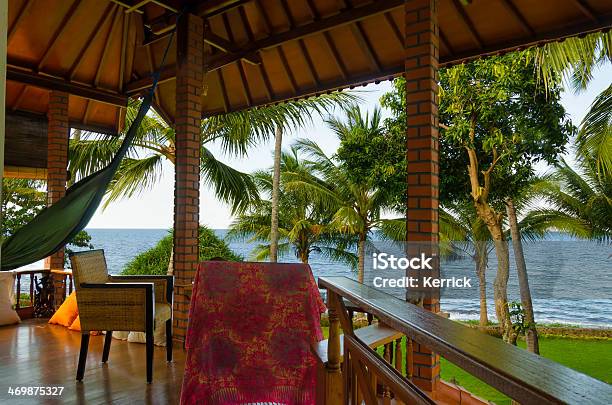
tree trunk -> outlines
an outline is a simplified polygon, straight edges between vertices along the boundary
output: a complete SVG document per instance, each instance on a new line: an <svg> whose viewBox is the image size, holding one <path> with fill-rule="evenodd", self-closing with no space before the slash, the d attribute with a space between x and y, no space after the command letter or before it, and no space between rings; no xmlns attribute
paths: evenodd
<svg viewBox="0 0 612 405"><path fill-rule="evenodd" d="M511 344L516 344L517 335L513 327L511 320L508 306L507 287L509 276L509 251L507 241L503 239L495 239L495 245L498 267L496 277L494 281L494 297L496 314L500 327L504 341Z"/></svg>
<svg viewBox="0 0 612 405"><path fill-rule="evenodd" d="M358 281L363 284L364 281L364 275L365 253L365 249L366 235L363 233L359 235L358 254Z"/></svg>
<svg viewBox="0 0 612 405"><path fill-rule="evenodd" d="M529 286L528 277L520 232L517 219L515 207L511 198L506 198L506 208L511 232L512 242L517 269L518 280L522 306L525 314L525 321L527 322L526 339L527 347L529 351L534 353L539 354L539 345L533 310L532 300Z"/></svg>
<svg viewBox="0 0 612 405"><path fill-rule="evenodd" d="M479 282L480 306L480 311L479 326L484 329L488 324L487 300L486 293L486 271L488 264L488 247L486 241L475 241L475 256L474 258L476 266L476 271Z"/></svg>
<svg viewBox="0 0 612 405"><path fill-rule="evenodd" d="M270 252L270 262L277 262L278 256L278 220L280 177L280 165L282 146L282 126L277 126L275 134L274 165L273 173L272 196L271 195L272 203L271 211Z"/></svg>

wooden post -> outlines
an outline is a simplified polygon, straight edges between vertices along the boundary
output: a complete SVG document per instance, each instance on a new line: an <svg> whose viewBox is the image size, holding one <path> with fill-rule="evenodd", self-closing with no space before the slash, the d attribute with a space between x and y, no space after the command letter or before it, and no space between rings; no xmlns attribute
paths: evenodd
<svg viewBox="0 0 612 405"><path fill-rule="evenodd" d="M199 255L198 232L199 220L200 126L201 122L203 75L204 23L202 18L191 14L185 14L180 19L177 29L177 66L176 89L176 117L175 121L176 145L174 223L173 269L177 285L187 286L192 283L197 267ZM183 340L187 329L190 296L186 288L181 288L175 296L174 309L174 336L179 340Z"/></svg>
<svg viewBox="0 0 612 405"><path fill-rule="evenodd" d="M325 368L324 389L325 405L338 405L343 404L343 397L344 393L340 359L341 355L340 344L340 319L337 310L338 307L337 302L340 298L334 293L328 290L327 294L328 302L329 331L328 346L328 361Z"/></svg>
<svg viewBox="0 0 612 405"><path fill-rule="evenodd" d="M434 247L438 242L439 146L437 84L438 77L439 53L438 0L405 0L405 63L407 123L406 143L407 163L407 208L406 212L407 228L406 241L410 244L429 244ZM422 389L434 393L439 379L439 356L420 345L415 344L414 371L413 382ZM439 312L439 301L438 294L427 293L422 299L423 307L434 312Z"/></svg>
<svg viewBox="0 0 612 405"><path fill-rule="evenodd" d="M6 80L7 46L7 36L8 14L8 0L1 0L0 3L0 203L2 199L2 185L4 173L4 154L5 132L5 108ZM2 213L0 207L0 221L2 221ZM0 246L0 262L1 260L1 244Z"/></svg>

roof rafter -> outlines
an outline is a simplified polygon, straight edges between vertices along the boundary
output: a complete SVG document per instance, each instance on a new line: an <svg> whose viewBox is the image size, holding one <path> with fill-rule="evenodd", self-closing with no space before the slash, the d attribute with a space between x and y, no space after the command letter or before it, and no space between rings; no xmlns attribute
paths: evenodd
<svg viewBox="0 0 612 405"><path fill-rule="evenodd" d="M22 70L13 66L7 66L7 80L9 80L50 90L62 91L77 96L117 106L127 106L127 97L113 92L94 88L90 86L83 85L31 71Z"/></svg>
<svg viewBox="0 0 612 405"><path fill-rule="evenodd" d="M573 0L573 2L581 12L589 18L594 21L598 21L596 14L593 10L587 3L586 1L582 0Z"/></svg>
<svg viewBox="0 0 612 405"><path fill-rule="evenodd" d="M472 38L479 48L484 48L483 42L480 36L476 30L471 20L467 14L465 10L463 5L457 0L451 0L450 3L459 16L463 24L468 30Z"/></svg>
<svg viewBox="0 0 612 405"><path fill-rule="evenodd" d="M262 63L257 65L259 69L259 73L264 83L264 86L268 100L271 100L273 96L273 92L270 80L266 70ZM239 14L243 25L247 34L250 42L254 41L254 34L252 29L250 25L245 11L242 5L239 9ZM270 28L268 24L269 22L266 18L265 23L267 32L269 33Z"/></svg>
<svg viewBox="0 0 612 405"><path fill-rule="evenodd" d="M94 86L97 87L99 83L101 72L102 74L102 67L105 66L105 62L108 54L108 51L113 33L118 21L121 16L120 10L117 10L114 17L105 41L100 61L96 71L94 82Z"/></svg>
<svg viewBox="0 0 612 405"><path fill-rule="evenodd" d="M243 92L247 105L251 106L253 103L251 92L248 83L242 62L242 59L236 61L239 72L242 85ZM223 14L222 17L223 24L230 43L233 43L235 40L227 14Z"/></svg>
<svg viewBox="0 0 612 405"><path fill-rule="evenodd" d="M378 71L382 69L379 61L373 49L372 45L366 35L362 26L360 22L357 22L353 25L351 25L351 29L360 47L368 59L373 69Z"/></svg>
<svg viewBox="0 0 612 405"><path fill-rule="evenodd" d="M83 45L79 51L75 60L72 65L69 69L66 77L70 80L74 79L75 74L83 60L84 56L90 45L97 37L100 33L102 27L106 22L108 18L112 13L114 9L115 11L119 6L110 2L96 25Z"/></svg>
<svg viewBox="0 0 612 405"><path fill-rule="evenodd" d="M47 47L44 52L38 64L38 70L40 70L44 65L51 51L55 45L57 40L76 11L81 2L80 0L75 0L72 4L55 31L52 35Z"/></svg>
<svg viewBox="0 0 612 405"><path fill-rule="evenodd" d="M7 43L9 43L13 34L14 34L21 20L21 19L27 11L30 6L33 2L32 0L25 0L24 4L23 5L19 10L11 27L8 29L7 34Z"/></svg>
<svg viewBox="0 0 612 405"><path fill-rule="evenodd" d="M516 6L511 0L500 0L502 4L513 16L519 23L523 29L527 34L531 36L535 35L535 32Z"/></svg>

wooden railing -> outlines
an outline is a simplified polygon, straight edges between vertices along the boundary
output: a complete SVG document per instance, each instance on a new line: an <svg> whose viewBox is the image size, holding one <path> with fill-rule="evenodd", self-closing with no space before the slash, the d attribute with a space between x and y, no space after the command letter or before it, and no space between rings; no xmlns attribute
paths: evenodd
<svg viewBox="0 0 612 405"><path fill-rule="evenodd" d="M327 388L325 405L361 403L362 399L368 405L390 402L390 398L395 398L396 403L435 403L426 394L410 381L411 364L410 347L407 348L406 374L401 373L402 368L396 357L395 368L387 355L387 360L365 345L354 332L343 299L347 299L374 316L381 322L402 333L411 341L427 347L451 362L522 404L566 403L573 404L612 404L612 386L544 358L505 343L501 340L437 315L378 290L344 277L321 277L318 286L327 290L330 322L327 371L335 385ZM343 331L344 353L340 353L340 325ZM382 396L377 389L377 384L373 380L383 384Z"/></svg>
<svg viewBox="0 0 612 405"><path fill-rule="evenodd" d="M16 303L15 308L21 319L26 319L34 317L35 313L35 306L36 280L40 281L41 277L52 275L56 278L61 280L62 288L60 289L55 288L55 292L63 294L62 300L73 291L73 280L71 271L42 269L29 269L27 270L20 270L14 271L16 276L15 291ZM26 293L27 297L21 298L22 293Z"/></svg>

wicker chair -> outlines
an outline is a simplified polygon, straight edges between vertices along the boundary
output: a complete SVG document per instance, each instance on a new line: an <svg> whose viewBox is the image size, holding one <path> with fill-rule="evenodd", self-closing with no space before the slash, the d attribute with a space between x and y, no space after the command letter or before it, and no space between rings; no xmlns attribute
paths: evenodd
<svg viewBox="0 0 612 405"><path fill-rule="evenodd" d="M167 361L172 361L172 326L173 276L164 275L126 276L116 276L108 274L103 250L90 250L70 254L82 332L81 346L76 379L82 381L84 373L89 342L90 331L106 331L103 350L102 363L108 361L113 331L140 331L146 333L146 351L147 383L152 382L153 360L153 334L156 309L169 314L166 323L166 339ZM170 306L169 311L161 306Z"/></svg>

